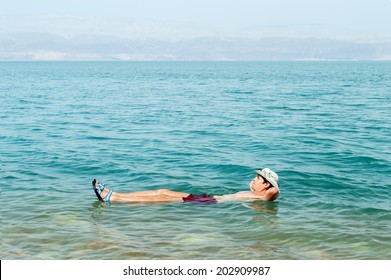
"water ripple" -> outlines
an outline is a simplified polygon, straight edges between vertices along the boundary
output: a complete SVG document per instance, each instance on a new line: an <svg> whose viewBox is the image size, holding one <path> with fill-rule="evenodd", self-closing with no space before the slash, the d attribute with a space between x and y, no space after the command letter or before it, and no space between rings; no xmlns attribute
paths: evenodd
<svg viewBox="0 0 391 280"><path fill-rule="evenodd" d="M178 62L134 63L9 63L1 62L0 67L0 91L4 102L0 138L3 144L0 156L2 179L2 259L391 259L388 246L391 186L389 178L391 162L389 92L391 77L389 63L375 62L314 62L182 63ZM279 173L281 194L276 202L240 202L209 205L176 203L168 204L153 204L139 203L106 205L97 201L90 185L93 178L101 180L116 191L126 192L162 188L185 192L221 194L247 190L255 168L270 167Z"/></svg>

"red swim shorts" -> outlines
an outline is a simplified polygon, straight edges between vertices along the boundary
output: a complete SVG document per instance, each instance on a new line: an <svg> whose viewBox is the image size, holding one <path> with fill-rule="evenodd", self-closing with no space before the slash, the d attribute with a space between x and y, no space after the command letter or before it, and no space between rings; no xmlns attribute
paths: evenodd
<svg viewBox="0 0 391 280"><path fill-rule="evenodd" d="M183 202L197 202L207 204L212 204L217 203L217 200L212 196L210 196L205 194L197 195L191 194L186 197L183 197Z"/></svg>

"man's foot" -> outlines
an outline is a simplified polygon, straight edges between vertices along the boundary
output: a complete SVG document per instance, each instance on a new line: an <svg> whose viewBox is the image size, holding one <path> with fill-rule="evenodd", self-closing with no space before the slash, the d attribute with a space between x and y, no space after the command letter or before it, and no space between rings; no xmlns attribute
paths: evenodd
<svg viewBox="0 0 391 280"><path fill-rule="evenodd" d="M104 188L104 185L99 183L98 180L95 179L92 181L92 185L95 193L100 201L104 201L103 200L101 196L101 194Z"/></svg>
<svg viewBox="0 0 391 280"><path fill-rule="evenodd" d="M92 185L95 193L100 201L107 202L109 202L113 191L111 190L109 190L109 191L103 199L101 195L105 188L104 184L99 183L98 180L94 179L92 182Z"/></svg>

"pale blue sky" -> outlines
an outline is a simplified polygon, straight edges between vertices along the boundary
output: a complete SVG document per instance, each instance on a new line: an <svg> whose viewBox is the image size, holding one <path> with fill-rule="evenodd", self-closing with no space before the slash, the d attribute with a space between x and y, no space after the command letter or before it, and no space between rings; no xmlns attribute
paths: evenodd
<svg viewBox="0 0 391 280"><path fill-rule="evenodd" d="M391 0L269 0L239 0L235 1L225 0L125 0L16 0L9 1L0 0L1 7L0 16L34 16L59 15L100 18L125 18L133 20L149 20L158 22L183 23L188 23L219 28L236 29L250 28L258 26L301 25L331 25L360 33L364 36L372 36L391 37Z"/></svg>

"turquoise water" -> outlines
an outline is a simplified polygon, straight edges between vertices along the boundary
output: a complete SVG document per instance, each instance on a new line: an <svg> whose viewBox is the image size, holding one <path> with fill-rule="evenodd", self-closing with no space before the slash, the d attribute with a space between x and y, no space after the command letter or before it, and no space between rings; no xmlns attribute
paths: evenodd
<svg viewBox="0 0 391 280"><path fill-rule="evenodd" d="M0 113L2 222L1 259L390 259L391 205L391 111L391 62L0 62L0 90L2 105ZM98 202L90 186L91 179L97 178L116 191L125 192L165 188L178 191L220 195L248 189L248 184L253 177L252 169L268 166L280 175L281 195L276 202L229 202L212 205L174 203L166 204L103 204Z"/></svg>

